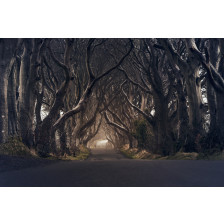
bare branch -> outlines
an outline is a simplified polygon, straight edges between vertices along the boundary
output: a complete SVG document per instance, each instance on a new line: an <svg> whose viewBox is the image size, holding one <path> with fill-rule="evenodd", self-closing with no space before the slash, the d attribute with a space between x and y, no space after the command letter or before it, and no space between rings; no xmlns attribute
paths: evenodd
<svg viewBox="0 0 224 224"><path fill-rule="evenodd" d="M150 115L146 114L146 113L136 106L131 102L130 101L127 95L122 88L122 91L125 97L129 104L141 114L144 116L151 125L154 125L154 119L152 115Z"/></svg>
<svg viewBox="0 0 224 224"><path fill-rule="evenodd" d="M95 78L95 77L91 68L90 63L91 51L91 47L95 39L91 38L88 43L86 55L86 63L87 71L89 75L90 82L92 82Z"/></svg>
<svg viewBox="0 0 224 224"><path fill-rule="evenodd" d="M64 70L66 77L66 81L68 78L68 80L70 79L69 68L63 63L58 60L55 56L50 46L50 44L49 42L48 49L52 58L55 63L56 64Z"/></svg>
<svg viewBox="0 0 224 224"><path fill-rule="evenodd" d="M124 132L128 135L132 135L131 134L126 128L121 126L114 122L113 122L110 120L109 119L106 112L104 112L104 116L106 121L107 121L107 124L114 126L114 127L119 129L120 130Z"/></svg>
<svg viewBox="0 0 224 224"><path fill-rule="evenodd" d="M207 72L209 80L215 89L220 92L224 92L224 80L221 75L211 63L208 56L205 58L201 52L198 49L193 39L189 39L191 40L188 40L188 46L191 51L194 55L202 64L205 68ZM207 62L208 60L208 64Z"/></svg>
<svg viewBox="0 0 224 224"><path fill-rule="evenodd" d="M153 93L148 89L145 89L142 85L132 80L128 75L124 69L117 69L120 71L124 73L126 77L133 85L137 86L145 92L151 94Z"/></svg>

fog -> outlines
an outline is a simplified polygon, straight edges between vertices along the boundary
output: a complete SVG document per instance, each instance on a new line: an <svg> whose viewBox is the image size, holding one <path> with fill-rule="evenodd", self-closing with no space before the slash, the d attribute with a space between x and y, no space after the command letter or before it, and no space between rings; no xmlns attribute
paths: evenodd
<svg viewBox="0 0 224 224"><path fill-rule="evenodd" d="M107 146L108 140L97 140L96 143L95 147L98 148L106 148Z"/></svg>

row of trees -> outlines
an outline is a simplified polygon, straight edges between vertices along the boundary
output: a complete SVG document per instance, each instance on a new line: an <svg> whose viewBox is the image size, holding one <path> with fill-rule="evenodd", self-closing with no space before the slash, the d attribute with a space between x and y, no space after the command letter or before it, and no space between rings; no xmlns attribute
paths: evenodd
<svg viewBox="0 0 224 224"><path fill-rule="evenodd" d="M223 150L223 105L223 40L217 39L132 39L134 47L125 64L119 67L118 71L120 76L121 89L120 100L120 105L113 105L105 112L107 122L116 129L116 132L121 131L128 137L131 146L133 141L138 142L138 147L143 147L147 148L155 153L164 154L171 154L181 150L185 151L210 152L214 149L219 150Z"/></svg>
<svg viewBox="0 0 224 224"><path fill-rule="evenodd" d="M116 148L128 143L132 147L136 146L164 155L175 153L180 150L202 152L216 148L222 151L224 144L224 104L223 100L224 86L224 41L220 39L208 39L201 39L1 39L0 44L1 59L0 76L0 143L6 142L9 136L20 136L25 144L36 149L40 155L45 156L51 153L70 153L75 151L80 143L85 145L95 137L100 129L104 130L105 136Z"/></svg>
<svg viewBox="0 0 224 224"><path fill-rule="evenodd" d="M11 136L19 135L27 146L31 147L35 147L40 155L45 156L56 150L56 136L60 137L60 147L63 154L67 147L67 141L70 137L71 144L68 146L76 145L76 140L83 141L87 141L90 136L95 134L99 128L100 122L96 121L99 116L98 112L104 110L100 101L100 96L102 96L102 91L97 88L99 82L104 79L120 66L132 50L132 43L128 40L109 40L77 39L1 39L1 77L0 96L1 100L0 137L0 142L3 143ZM116 53L117 61L109 60ZM89 128L87 136L83 134ZM91 66L95 61L96 67Z"/></svg>

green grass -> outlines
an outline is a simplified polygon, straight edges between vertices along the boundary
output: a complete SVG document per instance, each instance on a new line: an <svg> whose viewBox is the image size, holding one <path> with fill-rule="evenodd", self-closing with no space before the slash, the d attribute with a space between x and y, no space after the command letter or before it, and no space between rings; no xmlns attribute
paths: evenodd
<svg viewBox="0 0 224 224"><path fill-rule="evenodd" d="M129 152L124 150L120 150L121 154L122 154L126 157L130 159L134 159L134 155L133 154Z"/></svg>
<svg viewBox="0 0 224 224"><path fill-rule="evenodd" d="M133 159L139 159L158 160L224 160L224 151L221 152L215 151L213 153L209 155L210 154L191 152L187 153L183 152L177 152L176 154L167 156L162 156L158 154L154 154L149 152L146 150L140 150L136 148L130 149L124 146L124 147L120 149L120 152L125 156L128 158Z"/></svg>
<svg viewBox="0 0 224 224"><path fill-rule="evenodd" d="M124 146L120 149L120 152L126 157L132 159L150 159L148 160L160 159L161 157L160 155L151 153L146 150L141 150L137 148L130 148L132 149L128 148L126 145Z"/></svg>
<svg viewBox="0 0 224 224"><path fill-rule="evenodd" d="M84 160L88 159L88 158L90 154L90 150L84 146L82 145L79 146L79 150L76 154L76 156L67 155L63 156L56 157L52 156L48 159L52 159L67 160Z"/></svg>
<svg viewBox="0 0 224 224"><path fill-rule="evenodd" d="M162 156L158 154L154 154L145 150L140 150L136 148L130 149L126 147L124 147L120 149L120 151L121 153L128 158L133 159L139 159L156 160L195 160L199 159L199 154L194 152L193 153L189 153L179 152L174 155L166 156Z"/></svg>
<svg viewBox="0 0 224 224"><path fill-rule="evenodd" d="M198 158L199 154L195 152L187 153L181 152L177 152L176 154L165 157L164 158L168 160L198 160Z"/></svg>
<svg viewBox="0 0 224 224"><path fill-rule="evenodd" d="M124 146L124 147L120 149L120 152L126 157L131 159L135 159L135 155L137 154L138 149L136 148L131 149L127 148Z"/></svg>
<svg viewBox="0 0 224 224"><path fill-rule="evenodd" d="M25 145L23 143L19 137L10 137L7 142L3 144L0 144L0 155L19 156L26 156L39 157L35 152L35 150L34 149L30 149ZM82 144L80 147L79 145L79 150L76 154L76 156L64 155L66 156L56 156L52 154L48 155L50 156L43 159L52 160L85 160L89 157L90 153L90 150L85 147Z"/></svg>

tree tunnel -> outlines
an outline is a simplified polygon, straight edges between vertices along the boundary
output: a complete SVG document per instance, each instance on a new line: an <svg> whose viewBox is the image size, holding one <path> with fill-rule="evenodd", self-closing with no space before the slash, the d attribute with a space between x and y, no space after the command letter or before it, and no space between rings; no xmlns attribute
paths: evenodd
<svg viewBox="0 0 224 224"><path fill-rule="evenodd" d="M223 72L223 39L155 39L128 39L96 38L84 39L80 38L54 39L38 38L40 39L1 39L0 44L2 55L0 75L0 143L5 143L11 138L18 138L30 149L35 149L40 156L47 156L51 154L72 154L82 145L89 147L109 147L117 149L121 148L125 145L132 148L144 149L152 153L163 155L169 155L181 151L188 152L192 151L200 153L215 147L222 151L224 144L223 92L224 87ZM204 103L203 98L208 100Z"/></svg>

